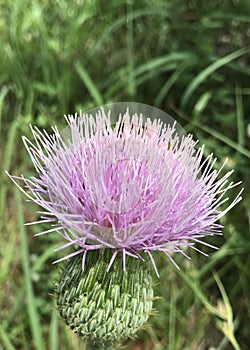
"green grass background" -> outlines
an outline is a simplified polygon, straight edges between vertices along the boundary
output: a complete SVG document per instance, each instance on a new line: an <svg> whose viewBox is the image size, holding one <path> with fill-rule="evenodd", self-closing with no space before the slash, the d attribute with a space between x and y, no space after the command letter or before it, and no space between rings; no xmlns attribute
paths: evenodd
<svg viewBox="0 0 250 350"><path fill-rule="evenodd" d="M206 241L220 247L219 251L198 247L210 254L208 258L191 251L192 261L176 256L180 271L161 256L157 255L157 262L160 267L160 279L156 281L156 292L161 298L155 302L156 315L151 317L149 326L138 333L138 338L127 342L123 348L132 350L151 349L175 350L250 349L250 235L249 230L250 214L249 181L250 173L250 88L249 84L250 70L250 2L241 0L202 1L190 0L119 1L89 0L40 0L0 0L0 132L1 166L0 221L1 225L0 246L0 349L45 350L84 349L84 343L68 330L58 316L52 295L54 283L58 275L58 268L51 262L61 255L52 251L61 241L55 234L34 238L34 234L42 228L26 227L22 224L36 218L35 206L27 202L5 175L5 169L16 175L23 173L33 175L34 170L21 141L21 135L30 136L29 123L48 129L55 124L64 128L63 114L92 108L107 102L134 101L158 107L169 113L189 132L206 145L206 154L214 152L221 162L228 156L227 170L234 169L233 181L242 180L245 189L242 202L223 218L224 236L215 237ZM232 198L237 194L237 189L231 193Z"/></svg>

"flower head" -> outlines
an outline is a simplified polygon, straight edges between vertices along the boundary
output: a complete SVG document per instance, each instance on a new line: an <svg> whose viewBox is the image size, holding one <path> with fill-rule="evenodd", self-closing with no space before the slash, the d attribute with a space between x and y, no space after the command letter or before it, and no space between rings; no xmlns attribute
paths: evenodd
<svg viewBox="0 0 250 350"><path fill-rule="evenodd" d="M70 138L63 137L55 126L51 136L35 127L31 128L35 142L33 143L24 137L24 143L35 166L38 176L29 178L11 176L12 180L20 179L24 181L26 195L34 202L43 208L41 221L54 223L53 228L40 234L56 231L68 242L58 249L76 245L80 248L71 255L83 252L83 268L87 251L107 247L114 250L108 269L111 266L118 252L122 252L124 269L127 255L140 258L140 252L148 253L156 269L151 251L162 251L172 260L172 252L178 252L186 255L182 248L188 245L196 250L195 243L200 242L202 237L221 233L222 226L217 221L241 199L241 192L223 211L219 210L220 205L228 200L225 196L226 192L237 184L228 181L231 170L218 179L225 162L219 170L214 170L215 159L211 154L204 160L204 147L196 148L196 144L191 135L179 136L174 126L167 125L159 120L143 119L142 115L129 115L129 111L119 117L118 121L112 126L110 115L101 108L95 117L87 114L66 117L70 133Z"/></svg>

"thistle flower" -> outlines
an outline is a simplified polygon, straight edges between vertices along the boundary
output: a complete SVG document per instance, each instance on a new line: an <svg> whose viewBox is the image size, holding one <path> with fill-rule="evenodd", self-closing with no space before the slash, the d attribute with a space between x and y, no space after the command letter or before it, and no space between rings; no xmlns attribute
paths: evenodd
<svg viewBox="0 0 250 350"><path fill-rule="evenodd" d="M10 176L23 192L34 202L45 210L41 213L41 222L48 222L53 225L51 229L40 233L58 232L67 242L57 249L78 246L77 250L59 260L70 258L73 262L66 266L57 287L58 303L62 315L75 332L84 336L91 334L92 339L113 341L133 333L145 322L152 308L152 281L148 273L149 259L158 275L152 252L157 251L163 252L174 262L173 253L180 253L187 257L185 246L198 250L195 243L202 243L202 238L216 234L222 234L219 219L241 200L241 191L225 210L218 210L228 199L224 194L239 183L228 182L232 170L219 177L226 163L218 170L214 170L215 159L212 154L204 159L204 145L197 149L196 144L191 135L180 136L176 131L176 125L167 125L158 119L152 120L148 118L145 122L142 115L129 115L129 109L124 115L120 114L117 122L112 126L110 113L106 113L101 108L94 119L93 115L66 116L71 136L67 140L54 126L52 135L35 127L31 127L35 142L33 143L24 137L23 140L39 176L30 178ZM125 308L129 307L128 324L136 316L136 309L142 300L141 312L143 316L133 326L132 332L124 332L125 327L120 327L120 331L106 330L110 313L100 312L106 308L111 294L110 288L115 285L119 287L119 302L113 302L111 309L114 314L117 310L116 323L126 324L124 316L125 311L121 312L121 304L126 299ZM141 281L141 288L132 283L133 287L128 287L131 267L136 278L132 281ZM123 276L120 281L116 272L121 264ZM96 260L101 268L92 276ZM93 299L92 314L82 310L89 307ZM101 297L101 288L107 288L107 294ZM91 291L86 299L83 295L87 288ZM19 184L17 180L23 180L25 191ZM136 269L131 261L135 261L139 264ZM139 277L137 269L144 271ZM132 307L132 299L137 301ZM73 257L80 254L81 258ZM97 287L99 292L92 290Z"/></svg>

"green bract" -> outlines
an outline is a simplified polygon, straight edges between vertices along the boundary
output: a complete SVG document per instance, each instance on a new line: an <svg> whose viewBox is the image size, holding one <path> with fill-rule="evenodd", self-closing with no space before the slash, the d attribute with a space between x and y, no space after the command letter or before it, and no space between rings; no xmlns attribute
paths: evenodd
<svg viewBox="0 0 250 350"><path fill-rule="evenodd" d="M146 261L129 257L126 260L126 270L122 270L122 254L118 253L116 258L113 263L111 269L107 272L108 265L113 252L107 248L102 250L88 251L84 272L82 269L82 256L79 254L69 260L66 264L56 288L57 305L61 315L74 332L96 344L111 344L132 336L147 320L152 309L153 291L151 274L150 269ZM147 255L144 259L148 259Z"/></svg>

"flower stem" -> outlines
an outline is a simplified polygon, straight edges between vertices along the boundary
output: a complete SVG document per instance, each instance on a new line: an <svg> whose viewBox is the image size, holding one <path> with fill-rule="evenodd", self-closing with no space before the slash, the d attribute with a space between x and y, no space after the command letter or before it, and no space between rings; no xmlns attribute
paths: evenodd
<svg viewBox="0 0 250 350"><path fill-rule="evenodd" d="M86 340L85 345L85 350L113 350L117 348L113 346L115 345L114 344L112 345L103 344L99 343L94 343L90 340Z"/></svg>

